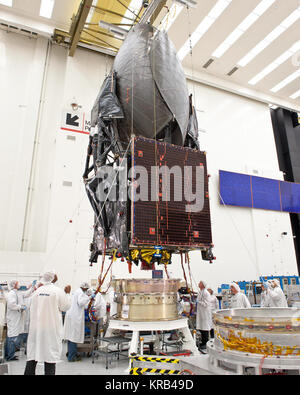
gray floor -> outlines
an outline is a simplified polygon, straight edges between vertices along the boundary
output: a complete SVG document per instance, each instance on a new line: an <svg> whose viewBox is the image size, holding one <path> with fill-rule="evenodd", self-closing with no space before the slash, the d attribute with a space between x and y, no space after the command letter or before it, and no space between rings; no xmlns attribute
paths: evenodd
<svg viewBox="0 0 300 395"><path fill-rule="evenodd" d="M84 357L78 362L68 362L66 356L66 344L63 345L62 362L56 365L56 375L124 375L128 375L129 367L129 359L123 356L121 356L119 361L114 357L109 361L108 370L106 369L105 356L99 356L95 361L93 365L92 358ZM19 352L15 355L19 357L19 361L12 361L8 363L9 369L9 375L23 375L26 363L26 356L21 352L21 356ZM36 375L44 375L44 369L43 365L38 365L36 371Z"/></svg>

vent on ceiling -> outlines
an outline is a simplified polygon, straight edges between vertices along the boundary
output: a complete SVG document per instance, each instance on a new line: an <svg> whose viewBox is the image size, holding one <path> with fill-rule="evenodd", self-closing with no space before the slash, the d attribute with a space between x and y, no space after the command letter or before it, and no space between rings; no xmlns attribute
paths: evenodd
<svg viewBox="0 0 300 395"><path fill-rule="evenodd" d="M236 67L235 67L226 75L231 76L240 68Z"/></svg>
<svg viewBox="0 0 300 395"><path fill-rule="evenodd" d="M208 60L203 66L203 68L207 69L214 61L215 60L211 58L211 59Z"/></svg>
<svg viewBox="0 0 300 395"><path fill-rule="evenodd" d="M0 29L5 30L8 32L13 32L17 33L33 38L37 38L38 34L35 32L21 28L16 26L3 23L0 23Z"/></svg>

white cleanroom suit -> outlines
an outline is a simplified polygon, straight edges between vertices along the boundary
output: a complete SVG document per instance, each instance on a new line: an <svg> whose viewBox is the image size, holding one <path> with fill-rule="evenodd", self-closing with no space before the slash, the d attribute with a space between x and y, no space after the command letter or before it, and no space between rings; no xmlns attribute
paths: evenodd
<svg viewBox="0 0 300 395"><path fill-rule="evenodd" d="M210 294L210 325L212 330L213 328L213 313L218 310L219 310L219 303L217 298L214 294Z"/></svg>
<svg viewBox="0 0 300 395"><path fill-rule="evenodd" d="M113 287L110 287L107 292L106 297L107 295L107 299L110 304L110 317L112 317L117 314L117 304L115 300L115 291Z"/></svg>
<svg viewBox="0 0 300 395"><path fill-rule="evenodd" d="M230 305L231 308L251 308L251 305L247 297L244 293L241 292L239 285L235 283L231 283L229 287L233 286L238 292L234 295L231 296L231 300Z"/></svg>
<svg viewBox="0 0 300 395"><path fill-rule="evenodd" d="M274 280L271 282L275 283L274 289L272 286L270 286L268 287L267 294L269 298L270 302L270 307L288 307L287 301L283 291L282 290L280 286L280 282L278 280Z"/></svg>
<svg viewBox="0 0 300 395"><path fill-rule="evenodd" d="M64 339L68 340L74 343L84 343L85 318L85 308L87 308L90 299L88 295L80 288L74 292L72 296L71 307L67 312L65 317L64 328Z"/></svg>
<svg viewBox="0 0 300 395"><path fill-rule="evenodd" d="M271 285L270 286L270 282L265 282L264 284L263 282L264 289L261 294L261 301L260 306L263 308L270 307L271 305L271 300L269 294L268 289Z"/></svg>
<svg viewBox="0 0 300 395"><path fill-rule="evenodd" d="M95 300L93 304L93 306L96 312L96 315L98 319L105 318L106 316L106 301L102 294L99 292L98 292L95 298Z"/></svg>
<svg viewBox="0 0 300 395"><path fill-rule="evenodd" d="M210 331L211 329L211 309L210 298L211 296L207 290L208 289L204 289L199 291L199 293L197 297L197 307L196 324L196 328L200 330L206 331Z"/></svg>
<svg viewBox="0 0 300 395"><path fill-rule="evenodd" d="M204 281L200 281L199 284L200 291L197 297L197 303L196 326L196 330L200 330L201 336L201 344L199 345L200 351L206 349L206 344L209 339L209 333L212 328L211 312L210 295L206 288L206 284Z"/></svg>
<svg viewBox="0 0 300 395"><path fill-rule="evenodd" d="M70 307L69 301L64 291L53 284L53 283L44 281L44 285L38 288L34 293L31 300L30 311L30 318L29 331L27 345L27 360L31 361L53 363L58 363L61 359L63 333L62 316L62 312L67 311Z"/></svg>
<svg viewBox="0 0 300 395"><path fill-rule="evenodd" d="M214 312L218 310L219 310L219 302L217 298L213 293L211 296L210 294L210 301L211 311Z"/></svg>
<svg viewBox="0 0 300 395"><path fill-rule="evenodd" d="M22 307L18 290L13 289L6 294L7 310L6 316L7 326L7 337L11 338L12 337L17 337L22 331Z"/></svg>
<svg viewBox="0 0 300 395"><path fill-rule="evenodd" d="M25 291L21 292L20 297L21 304L25 306L26 308L27 309L22 312L22 329L21 334L27 333L28 334L29 329L30 313L30 309L31 299L35 289L32 285L27 291Z"/></svg>
<svg viewBox="0 0 300 395"><path fill-rule="evenodd" d="M10 286L11 290L7 293L6 297L7 307L6 315L7 329L7 337L5 343L5 357L7 361L16 360L15 352L20 344L20 335L22 331L22 312L25 307L21 305L20 296L18 289L18 281L14 280L10 282Z"/></svg>

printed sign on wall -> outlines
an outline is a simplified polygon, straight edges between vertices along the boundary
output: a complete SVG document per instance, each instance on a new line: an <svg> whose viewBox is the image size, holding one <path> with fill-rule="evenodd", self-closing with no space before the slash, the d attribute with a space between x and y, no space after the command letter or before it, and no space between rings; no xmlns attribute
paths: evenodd
<svg viewBox="0 0 300 395"><path fill-rule="evenodd" d="M61 130L85 134L89 135L90 131L91 123L90 114L84 112L67 110L63 110L62 117Z"/></svg>

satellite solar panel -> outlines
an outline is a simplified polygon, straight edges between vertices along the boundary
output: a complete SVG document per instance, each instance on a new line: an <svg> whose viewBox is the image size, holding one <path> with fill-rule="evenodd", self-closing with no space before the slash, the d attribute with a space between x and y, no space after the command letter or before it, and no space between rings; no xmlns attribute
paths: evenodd
<svg viewBox="0 0 300 395"><path fill-rule="evenodd" d="M261 177L251 176L252 186L253 204L253 208L263 209L268 210L281 211L281 206L280 193L279 182L280 181Z"/></svg>
<svg viewBox="0 0 300 395"><path fill-rule="evenodd" d="M178 146L140 137L134 137L132 147L132 164L134 168L144 167L147 171L149 191L148 195L149 201L142 201L138 199L132 199L132 228L131 244L137 246L149 246L158 245L168 247L176 247L199 248L210 247L212 242L211 225L208 189L208 182L205 153ZM196 192L197 175L196 168L200 166L204 169L204 178L197 186L201 185L204 196L204 205L202 211L188 212L185 207L194 201L189 194L185 194L184 183L178 183L178 177L171 175L168 183L170 196L165 197L161 194L163 181L167 179L159 175L159 201L151 201L151 193L154 187L150 175L152 166L164 167L170 169L177 165L184 176L184 166L188 166L192 169L187 181L191 188L191 194ZM133 189L133 197L140 191ZM187 179L183 176L182 181Z"/></svg>
<svg viewBox="0 0 300 395"><path fill-rule="evenodd" d="M294 213L300 213L300 184L254 176L220 170L219 172L220 178L220 203L223 205L227 205L243 207L249 207L253 208Z"/></svg>
<svg viewBox="0 0 300 395"><path fill-rule="evenodd" d="M224 171L220 169L220 203L224 205L229 205L245 207L252 207L251 186L251 180L249 175L242 174Z"/></svg>
<svg viewBox="0 0 300 395"><path fill-rule="evenodd" d="M282 207L282 211L286 212L295 213L300 213L300 184L296 184L288 182L282 182L281 180L280 184L281 196Z"/></svg>

